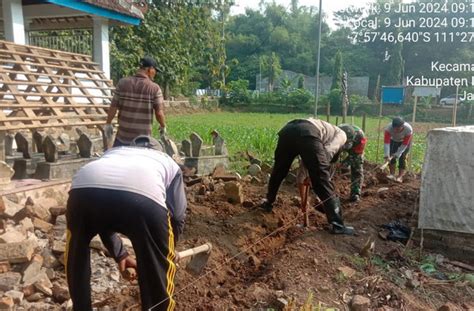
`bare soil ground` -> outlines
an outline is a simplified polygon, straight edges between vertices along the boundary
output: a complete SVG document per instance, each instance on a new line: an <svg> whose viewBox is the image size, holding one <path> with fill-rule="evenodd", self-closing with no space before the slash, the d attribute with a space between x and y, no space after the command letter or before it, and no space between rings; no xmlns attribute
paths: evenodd
<svg viewBox="0 0 474 311"><path fill-rule="evenodd" d="M356 228L358 236L333 236L325 230L326 218L311 208L310 221L312 228L303 228L296 186L287 183L282 186L274 211L270 214L263 213L256 207L266 193L266 184L262 182L250 182L246 177L242 180L245 203L234 205L227 202L222 182L211 181L213 190L203 192L201 183L188 188L189 209L185 231L177 248L181 250L208 242L213 243L213 251L205 271L197 277L188 273L182 263L178 269L175 294L178 310L252 310L282 309L283 305L276 300L281 297L299 307L312 296L313 305L349 311L349 302L354 295L363 295L371 300L370 310L436 310L448 302L452 303L450 310L474 310L474 288L462 276L467 272L453 266L442 256L429 256L410 241L407 245L382 239L379 235L380 225L399 220L411 227L416 227L416 207L418 200L420 180L413 176L402 184L391 182L385 184L376 178L375 167L367 163L365 184L362 201L358 203L350 203L346 200L349 194L349 177L336 176L336 184L343 203L345 221ZM130 286L119 295L104 297L102 304L121 309L138 309L138 287ZM369 239L375 242L375 248L366 258L359 255ZM436 268L436 272L425 272L420 265L429 262ZM380 192L383 187L389 188Z"/></svg>

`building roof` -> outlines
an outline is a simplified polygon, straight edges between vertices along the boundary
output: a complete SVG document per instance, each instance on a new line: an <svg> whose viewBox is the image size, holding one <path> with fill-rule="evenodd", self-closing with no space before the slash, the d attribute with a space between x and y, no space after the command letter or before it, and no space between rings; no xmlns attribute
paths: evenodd
<svg viewBox="0 0 474 311"><path fill-rule="evenodd" d="M124 14L134 17L142 19L144 18L144 14L147 10L147 2L144 0L139 1L127 0L83 0L83 2L87 3L113 11Z"/></svg>
<svg viewBox="0 0 474 311"><path fill-rule="evenodd" d="M94 16L99 16L124 23L138 25L143 18L148 8L147 0L69 0L22 0L23 5L52 4L62 7L82 12Z"/></svg>

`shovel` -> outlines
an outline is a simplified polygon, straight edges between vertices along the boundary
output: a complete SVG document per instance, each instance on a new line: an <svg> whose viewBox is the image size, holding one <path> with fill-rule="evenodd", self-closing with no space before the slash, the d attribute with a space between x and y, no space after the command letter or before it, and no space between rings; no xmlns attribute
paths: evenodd
<svg viewBox="0 0 474 311"><path fill-rule="evenodd" d="M309 184L304 183L298 185L300 193L301 201L301 207L303 214L303 223L304 227L308 227L309 225L308 213L307 208L308 199L309 189Z"/></svg>
<svg viewBox="0 0 474 311"><path fill-rule="evenodd" d="M176 254L176 262L178 262L185 258L192 256L191 260L190 260L186 266L186 270L196 275L200 274L206 265L210 256L212 248L212 244L208 243L203 244L203 245L193 248L182 251Z"/></svg>
<svg viewBox="0 0 474 311"><path fill-rule="evenodd" d="M381 165L379 169L382 171L384 171L390 163L391 159L390 157L383 165Z"/></svg>
<svg viewBox="0 0 474 311"><path fill-rule="evenodd" d="M207 243L200 246L182 251L176 253L175 262L178 262L185 258L192 256L186 267L186 270L195 275L199 275L207 264L212 248L212 244ZM135 268L127 268L122 274L125 279L131 281L135 280L137 277L137 273Z"/></svg>

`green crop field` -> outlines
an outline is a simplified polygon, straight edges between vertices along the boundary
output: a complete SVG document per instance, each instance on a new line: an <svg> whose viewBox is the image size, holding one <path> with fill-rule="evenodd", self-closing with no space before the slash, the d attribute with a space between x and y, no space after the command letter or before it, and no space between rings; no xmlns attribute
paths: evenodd
<svg viewBox="0 0 474 311"><path fill-rule="evenodd" d="M194 131L202 137L207 145L212 143L210 132L215 128L226 141L229 152L236 166L239 161L238 152L249 151L270 164L273 160L273 153L276 146L278 130L287 122L296 118L305 118L309 115L296 114L239 113L227 112L213 112L211 113L198 113L190 115L172 115L167 117L168 134L178 143L189 137L190 133ZM366 131L369 140L366 149L366 159L372 162L383 162L383 133L380 133L380 140L378 158L377 153L378 126L379 118L367 118ZM414 143L412 150L412 163L414 171L420 171L424 156L426 131L429 126L421 126L421 133L415 130ZM362 117L354 117L354 124L362 127ZM383 129L391 120L387 118L383 118L381 124ZM335 124L337 119L333 117L330 121ZM154 135L158 135L155 122ZM350 116L347 121L351 122Z"/></svg>

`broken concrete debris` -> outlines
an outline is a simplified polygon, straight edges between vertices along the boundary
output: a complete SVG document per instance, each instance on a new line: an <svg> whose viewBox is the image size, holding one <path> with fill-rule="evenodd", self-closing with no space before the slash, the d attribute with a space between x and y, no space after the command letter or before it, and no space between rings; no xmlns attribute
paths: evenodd
<svg viewBox="0 0 474 311"><path fill-rule="evenodd" d="M0 186L6 185L10 183L11 179L15 172L14 171L6 162L2 161L0 161Z"/></svg>
<svg viewBox="0 0 474 311"><path fill-rule="evenodd" d="M261 167L257 164L251 164L248 169L248 171L249 175L253 177L257 177L261 172L262 171Z"/></svg>
<svg viewBox="0 0 474 311"><path fill-rule="evenodd" d="M58 309L71 310L71 302L65 278L64 263L64 254L66 250L66 226L65 207L58 206L48 201L52 198L38 197L34 199L7 197L3 196L0 200L0 216L5 222L4 228L0 229L0 310L54 310ZM96 293L105 293L112 289L121 290L127 286L120 278L120 274L115 262L105 256L103 252L92 251L92 291ZM132 246L128 239L124 239L126 248L131 252Z"/></svg>
<svg viewBox="0 0 474 311"><path fill-rule="evenodd" d="M224 188L228 202L234 204L240 204L244 201L243 194L242 186L240 183L236 182L226 182Z"/></svg>
<svg viewBox="0 0 474 311"><path fill-rule="evenodd" d="M371 303L370 299L360 295L354 295L350 303L350 311L368 311Z"/></svg>
<svg viewBox="0 0 474 311"><path fill-rule="evenodd" d="M33 254L37 244L32 240L26 240L21 242L7 243L0 244L0 261L7 261L12 264L16 263L20 263L29 262Z"/></svg>

